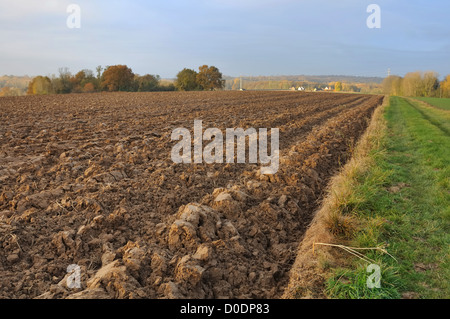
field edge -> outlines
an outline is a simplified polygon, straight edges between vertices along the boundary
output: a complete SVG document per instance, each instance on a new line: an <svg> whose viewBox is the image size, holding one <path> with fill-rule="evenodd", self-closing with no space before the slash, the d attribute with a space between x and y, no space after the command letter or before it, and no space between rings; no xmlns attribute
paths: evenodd
<svg viewBox="0 0 450 319"><path fill-rule="evenodd" d="M332 274L333 266L347 263L349 256L347 252L322 244L345 244L349 241L345 238L357 229L357 221L352 218L341 213L343 203L352 191L352 187L361 173L368 170L373 163L373 152L380 149L386 131L387 125L383 115L386 107L389 103L389 97L385 96L382 104L376 108L370 120L368 127L357 143L351 158L330 181L327 189L327 193L322 202L298 247L296 259L290 271L289 283L281 299L306 299L327 298L325 285L326 281Z"/></svg>

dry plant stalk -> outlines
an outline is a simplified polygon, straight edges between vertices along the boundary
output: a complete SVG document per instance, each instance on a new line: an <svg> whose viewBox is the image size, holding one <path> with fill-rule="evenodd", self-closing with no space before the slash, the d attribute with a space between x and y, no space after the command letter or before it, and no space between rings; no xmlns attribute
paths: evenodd
<svg viewBox="0 0 450 319"><path fill-rule="evenodd" d="M322 243L318 243L314 242L312 247L313 253L314 255L315 249L315 245L319 245L335 247L340 248L357 257L369 263L375 263L375 261L369 258L363 254L358 251L359 250L374 250L382 252L384 254L386 254L392 258L396 261L397 261L395 257L388 253L386 249L382 246L365 248L353 247L338 244Z"/></svg>

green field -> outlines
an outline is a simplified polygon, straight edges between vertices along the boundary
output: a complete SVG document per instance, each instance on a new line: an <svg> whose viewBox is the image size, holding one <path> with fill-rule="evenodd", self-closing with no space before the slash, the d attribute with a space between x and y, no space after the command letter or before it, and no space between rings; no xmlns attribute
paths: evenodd
<svg viewBox="0 0 450 319"><path fill-rule="evenodd" d="M433 106L446 110L450 110L450 98L442 98L424 97L417 97L416 99L423 101Z"/></svg>
<svg viewBox="0 0 450 319"><path fill-rule="evenodd" d="M450 298L450 129L450 113L414 100L391 96L390 102L385 111L387 130L384 134L383 141L370 155L373 159L373 164L359 179L347 201L354 208L352 212L361 222L362 226L355 234L350 245L357 247L375 247L384 245L393 257L377 252L370 252L365 255L373 259L381 268L381 288L369 289L366 284L367 272L367 263L357 259L352 266L345 266L334 271L327 283L327 295L332 298Z"/></svg>

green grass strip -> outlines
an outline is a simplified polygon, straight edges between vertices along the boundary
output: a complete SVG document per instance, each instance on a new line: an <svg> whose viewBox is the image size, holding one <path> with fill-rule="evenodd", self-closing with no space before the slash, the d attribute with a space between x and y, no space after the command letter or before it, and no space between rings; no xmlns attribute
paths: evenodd
<svg viewBox="0 0 450 319"><path fill-rule="evenodd" d="M447 129L450 121L437 109L432 109L399 97L391 97L390 105L386 107L385 114L388 128L383 145L372 153L374 164L359 180L348 200L353 208L352 212L361 220L364 226L357 233L351 245L358 247L375 247L384 243L389 251L396 259L370 251L367 256L375 260L381 269L381 288L368 288L366 282L370 273L366 272L367 263L357 260L352 267L337 269L327 282L327 294L332 298L434 298L438 299L450 297L450 231L450 139Z"/></svg>
<svg viewBox="0 0 450 319"><path fill-rule="evenodd" d="M450 98L443 98L423 97L416 97L416 99L423 101L438 108L440 108L446 110L450 110Z"/></svg>

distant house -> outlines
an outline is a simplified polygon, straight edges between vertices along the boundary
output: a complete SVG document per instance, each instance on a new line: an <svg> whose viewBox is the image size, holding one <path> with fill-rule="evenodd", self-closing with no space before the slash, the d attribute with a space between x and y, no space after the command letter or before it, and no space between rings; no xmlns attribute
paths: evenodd
<svg viewBox="0 0 450 319"><path fill-rule="evenodd" d="M305 91L305 88L304 87L300 87L299 86L298 91Z"/></svg>

